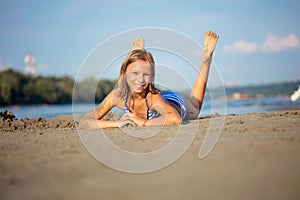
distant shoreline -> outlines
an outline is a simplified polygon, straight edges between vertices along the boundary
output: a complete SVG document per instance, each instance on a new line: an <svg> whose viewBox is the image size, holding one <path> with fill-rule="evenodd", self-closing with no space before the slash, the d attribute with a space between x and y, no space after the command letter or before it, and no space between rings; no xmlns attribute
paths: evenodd
<svg viewBox="0 0 300 200"><path fill-rule="evenodd" d="M35 77L27 76L19 72L9 69L0 72L0 90L7 91L0 94L0 108L5 106L42 105L63 105L72 103L73 101L83 103L95 101L100 103L105 97L116 85L117 80L98 80L95 78L87 78L76 84L72 77L65 76L61 77L56 77L52 76L46 77L39 76ZM290 95L300 86L300 80L287 82L253 85L248 85L222 88L224 87L213 88L207 91L205 95L206 98L223 98L225 94L228 98L229 97L237 93L252 96L274 97L281 96L285 97ZM183 91L181 92L187 96L189 96L190 91ZM94 88L90 88L91 85L97 85L96 92ZM74 94L74 83L76 87L76 91Z"/></svg>
<svg viewBox="0 0 300 200"><path fill-rule="evenodd" d="M221 99L205 99L200 113L201 116L205 116L217 113L222 115L227 114L234 114L257 113L283 111L287 111L298 110L300 107L300 100L293 102L287 100L283 97L276 97L274 98L253 99L241 100L229 100L225 101ZM16 105L12 106L0 107L0 111L9 110L15 113L15 114L19 119L28 117L26 118L42 117L46 119L52 118L59 115L71 115L74 113L79 114L83 114L93 109L98 103L81 103L79 104L50 104L28 105ZM116 108L111 111L116 112L120 110Z"/></svg>

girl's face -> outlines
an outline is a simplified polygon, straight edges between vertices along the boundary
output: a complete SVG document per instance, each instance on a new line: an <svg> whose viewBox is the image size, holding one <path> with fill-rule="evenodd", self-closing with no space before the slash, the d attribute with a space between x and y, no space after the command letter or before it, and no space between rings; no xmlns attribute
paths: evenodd
<svg viewBox="0 0 300 200"><path fill-rule="evenodd" d="M140 93L144 91L148 88L150 81L151 83L152 76L152 72L150 63L146 61L140 61L138 60L128 65L127 68L126 73L127 83L132 93Z"/></svg>

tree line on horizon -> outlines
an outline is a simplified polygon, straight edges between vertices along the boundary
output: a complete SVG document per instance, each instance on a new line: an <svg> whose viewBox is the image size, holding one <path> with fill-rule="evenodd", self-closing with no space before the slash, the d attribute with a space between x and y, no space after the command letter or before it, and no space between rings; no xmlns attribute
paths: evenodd
<svg viewBox="0 0 300 200"><path fill-rule="evenodd" d="M11 69L9 69L4 71L0 72L0 106L16 105L51 104L67 104L72 103L72 97L74 102L79 103L90 102L92 101L97 102L101 102L105 97L116 85L116 81L106 80L102 80L98 81L93 78L87 78L76 84L76 94L73 98L73 93L74 79L68 76L58 77L51 76L47 77L37 76L33 76L25 75ZM96 91L91 87L97 85ZM93 99L90 99L92 95Z"/></svg>
<svg viewBox="0 0 300 200"><path fill-rule="evenodd" d="M72 102L81 103L101 102L112 89L116 87L117 80L101 80L99 81L94 78L87 78L74 85L74 79L68 76L58 77L51 76L47 77L25 75L11 69L0 72L0 106L17 105L51 104L68 104ZM269 84L265 85L225 88L226 95L229 96L235 93L262 94L266 97L277 96L289 96L300 86L300 81L292 81L290 82ZM206 97L213 93L213 97L221 97L223 88L216 88L206 93ZM73 87L77 88L75 93L73 95ZM189 94L189 92L185 92L184 93ZM95 85L97 86L95 90Z"/></svg>

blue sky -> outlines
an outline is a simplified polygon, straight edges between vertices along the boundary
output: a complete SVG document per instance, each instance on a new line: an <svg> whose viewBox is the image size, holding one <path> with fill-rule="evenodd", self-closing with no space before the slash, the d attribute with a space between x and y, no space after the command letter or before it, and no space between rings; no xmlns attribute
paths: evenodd
<svg viewBox="0 0 300 200"><path fill-rule="evenodd" d="M44 1L26 1L0 0L0 69L13 68L20 71L24 71L24 56L27 50L34 55L36 59L37 73L41 75L68 75L75 77L81 65L93 49L102 42L125 31L146 27L157 27L177 31L202 44L204 35L207 30L212 30L218 33L220 37L214 57L214 61L222 79L226 85L264 84L285 81L292 81L300 79L300 14L300 3L296 0L268 1L264 0L238 1L231 0L227 1L168 1L161 0L143 1L66 1L62 0ZM158 55L160 63L164 63L161 55ZM114 73L116 79L118 74Z"/></svg>

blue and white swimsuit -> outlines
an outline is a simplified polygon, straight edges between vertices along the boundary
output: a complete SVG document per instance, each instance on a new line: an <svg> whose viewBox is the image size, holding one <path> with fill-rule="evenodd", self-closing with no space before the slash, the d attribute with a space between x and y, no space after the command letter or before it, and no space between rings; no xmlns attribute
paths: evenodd
<svg viewBox="0 0 300 200"><path fill-rule="evenodd" d="M174 103L175 104L181 109L182 113L182 118L183 120L186 119L187 115L186 103L183 96L180 93L169 90L168 90L161 92L161 96L168 102Z"/></svg>
<svg viewBox="0 0 300 200"><path fill-rule="evenodd" d="M182 95L181 94L170 90L166 90L166 91L161 92L161 97L162 95L163 99L167 101L175 104L181 109L182 113L182 119L184 119L187 117L187 113L186 104ZM156 111L155 110L151 111L148 105L147 99L145 97L145 101L147 108L147 119L152 119L158 117L160 114ZM126 112L131 112L127 104L127 99L125 103L124 110Z"/></svg>

